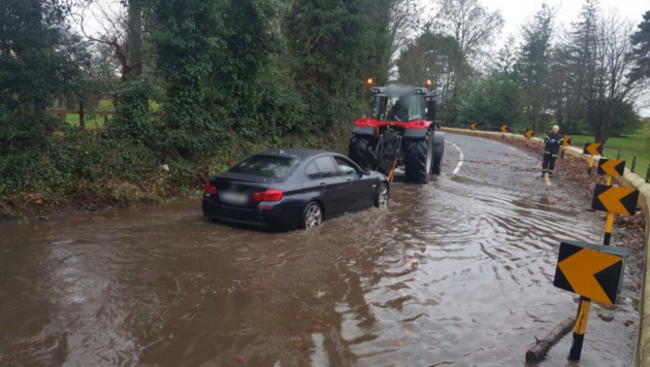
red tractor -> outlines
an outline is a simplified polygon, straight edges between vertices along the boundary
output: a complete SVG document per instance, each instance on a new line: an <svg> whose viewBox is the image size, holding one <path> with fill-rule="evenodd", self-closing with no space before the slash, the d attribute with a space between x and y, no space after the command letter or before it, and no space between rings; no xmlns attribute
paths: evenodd
<svg viewBox="0 0 650 367"><path fill-rule="evenodd" d="M436 96L425 87L410 87L390 85L385 87L370 87L370 91L373 95L371 106L371 115L362 117L356 120L349 146L349 157L364 169L378 170L392 178L396 166L403 166L406 181L421 184L427 183L431 174L440 175L444 151L445 133L435 132L435 117L437 102ZM424 84L430 87L431 83L427 80ZM367 84L372 85L371 78Z"/></svg>

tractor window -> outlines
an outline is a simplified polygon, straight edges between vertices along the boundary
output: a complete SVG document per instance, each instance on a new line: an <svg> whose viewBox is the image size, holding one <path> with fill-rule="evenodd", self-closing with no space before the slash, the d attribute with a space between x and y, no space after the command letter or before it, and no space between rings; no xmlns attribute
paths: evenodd
<svg viewBox="0 0 650 367"><path fill-rule="evenodd" d="M390 102L388 97L384 96L375 96L371 102L371 106L372 110L371 117L372 117L379 121L387 121L387 115L388 111L392 105L388 102Z"/></svg>
<svg viewBox="0 0 650 367"><path fill-rule="evenodd" d="M418 94L412 94L408 95L398 96L393 97L376 95L371 103L372 111L371 116L380 121L400 121L405 122L424 118L424 109L423 96Z"/></svg>

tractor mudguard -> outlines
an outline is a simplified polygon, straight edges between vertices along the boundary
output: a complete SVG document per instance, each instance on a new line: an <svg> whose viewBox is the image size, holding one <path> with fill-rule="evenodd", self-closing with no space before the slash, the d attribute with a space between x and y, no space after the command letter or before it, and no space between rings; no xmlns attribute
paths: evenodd
<svg viewBox="0 0 650 367"><path fill-rule="evenodd" d="M403 137L407 139L420 139L424 138L429 130L425 129L406 129L403 134Z"/></svg>
<svg viewBox="0 0 650 367"><path fill-rule="evenodd" d="M376 128L372 127L356 127L356 125L353 129L353 134L358 135L366 135L374 137L376 137Z"/></svg>

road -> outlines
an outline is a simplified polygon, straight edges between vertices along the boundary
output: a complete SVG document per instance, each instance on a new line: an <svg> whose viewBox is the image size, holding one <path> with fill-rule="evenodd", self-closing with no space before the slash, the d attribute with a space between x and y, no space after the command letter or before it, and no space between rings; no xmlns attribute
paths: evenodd
<svg viewBox="0 0 650 367"><path fill-rule="evenodd" d="M522 366L526 349L577 310L576 296L552 287L559 241L565 238L601 242L602 224L584 211L588 205L570 184L554 181L550 187L538 178L540 158L500 142L468 136L447 134L444 174L425 187L395 182L389 209L374 209L330 221L314 231L267 234L202 221L199 199L188 199L154 207L79 215L49 221L0 227L0 364L4 366L328 366ZM612 322L600 319L600 305L592 308L581 366L632 366L638 316L639 291L623 290ZM554 347L543 366L564 366L571 342L569 336Z"/></svg>

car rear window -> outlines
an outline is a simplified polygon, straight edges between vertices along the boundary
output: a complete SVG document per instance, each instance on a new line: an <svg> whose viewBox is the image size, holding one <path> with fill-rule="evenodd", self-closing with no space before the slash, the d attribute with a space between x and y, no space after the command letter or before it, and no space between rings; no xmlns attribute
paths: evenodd
<svg viewBox="0 0 650 367"><path fill-rule="evenodd" d="M243 174L280 179L286 179L293 173L300 163L300 159L296 158L275 156L256 155L248 158L231 168L228 172Z"/></svg>

